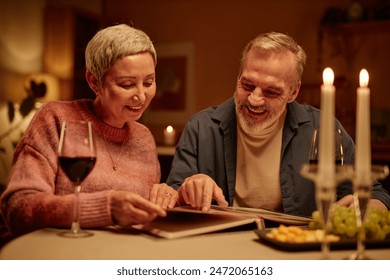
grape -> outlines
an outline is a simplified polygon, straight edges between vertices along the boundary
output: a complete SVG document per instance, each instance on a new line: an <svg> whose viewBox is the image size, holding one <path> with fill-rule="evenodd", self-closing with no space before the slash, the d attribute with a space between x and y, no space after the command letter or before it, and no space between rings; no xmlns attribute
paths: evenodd
<svg viewBox="0 0 390 280"><path fill-rule="evenodd" d="M333 233L334 231L337 235L338 234L342 235L346 233L347 227L345 223L343 223L338 226L333 228Z"/></svg>
<svg viewBox="0 0 390 280"><path fill-rule="evenodd" d="M354 207L348 207L335 205L333 209L330 228L330 233L351 237L355 237L358 231L357 221ZM371 208L367 212L366 217L363 223L367 238L379 240L382 240L388 237L390 238L390 211ZM313 220L308 224L310 229L322 229L322 221L319 213L317 210L312 213Z"/></svg>
<svg viewBox="0 0 390 280"><path fill-rule="evenodd" d="M309 229L318 229L322 228L322 223L320 221L320 216L318 211L314 211L312 215L313 219L313 220L309 222Z"/></svg>
<svg viewBox="0 0 390 280"><path fill-rule="evenodd" d="M334 216L333 221L333 226L337 227L341 225L343 222L343 220L340 216L336 215L338 216Z"/></svg>
<svg viewBox="0 0 390 280"><path fill-rule="evenodd" d="M319 211L314 211L312 215L314 220L319 220L320 218L320 216Z"/></svg>
<svg viewBox="0 0 390 280"><path fill-rule="evenodd" d="M345 223L347 227L349 227L356 226L357 220L356 222L356 217L354 216L350 217L352 216L348 217L345 219Z"/></svg>
<svg viewBox="0 0 390 280"><path fill-rule="evenodd" d="M386 224L382 227L384 228L382 228L386 235L390 233L390 224Z"/></svg>
<svg viewBox="0 0 390 280"><path fill-rule="evenodd" d="M347 227L346 231L346 235L349 237L353 237L355 236L357 232L357 228L356 225L352 227Z"/></svg>

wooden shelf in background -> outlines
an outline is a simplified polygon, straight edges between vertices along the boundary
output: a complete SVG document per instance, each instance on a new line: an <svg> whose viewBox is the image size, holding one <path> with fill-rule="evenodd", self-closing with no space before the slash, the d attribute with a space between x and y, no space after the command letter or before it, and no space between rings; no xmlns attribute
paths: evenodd
<svg viewBox="0 0 390 280"><path fill-rule="evenodd" d="M386 32L390 32L390 20L377 21L371 20L373 21L366 21L351 23L343 23L335 26L336 29L338 29L343 32L347 35L351 35L369 33L374 33L379 32L381 33Z"/></svg>
<svg viewBox="0 0 390 280"><path fill-rule="evenodd" d="M390 162L390 142L385 142L383 143L377 143L372 145L372 158L373 162Z"/></svg>

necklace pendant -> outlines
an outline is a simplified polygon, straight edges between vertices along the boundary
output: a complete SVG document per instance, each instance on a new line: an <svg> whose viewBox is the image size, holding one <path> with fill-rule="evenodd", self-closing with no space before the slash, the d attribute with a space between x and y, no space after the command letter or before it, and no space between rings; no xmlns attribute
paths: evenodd
<svg viewBox="0 0 390 280"><path fill-rule="evenodd" d="M121 155L127 138L128 132L128 130L123 138L121 148L118 156L116 162L114 161L111 153L105 136L102 130L103 139L107 149L109 155L112 163L112 167L114 171L117 171L117 165L119 161Z"/></svg>

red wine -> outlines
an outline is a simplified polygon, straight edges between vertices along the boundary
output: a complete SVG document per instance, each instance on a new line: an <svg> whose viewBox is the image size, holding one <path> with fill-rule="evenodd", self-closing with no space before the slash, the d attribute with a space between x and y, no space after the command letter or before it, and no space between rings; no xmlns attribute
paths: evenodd
<svg viewBox="0 0 390 280"><path fill-rule="evenodd" d="M91 171L95 165L96 159L95 157L79 157L75 158L65 157L59 157L59 162L62 169L70 180L74 183L80 184L87 176Z"/></svg>

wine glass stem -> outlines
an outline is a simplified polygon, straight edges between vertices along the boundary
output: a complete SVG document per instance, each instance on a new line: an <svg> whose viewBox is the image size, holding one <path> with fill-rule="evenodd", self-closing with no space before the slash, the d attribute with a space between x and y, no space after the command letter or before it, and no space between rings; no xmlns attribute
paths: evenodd
<svg viewBox="0 0 390 280"><path fill-rule="evenodd" d="M357 257L363 257L365 253L365 231L363 227L364 226L360 226L358 233L357 250Z"/></svg>
<svg viewBox="0 0 390 280"><path fill-rule="evenodd" d="M322 243L321 241L322 259L330 259L330 245L328 241L328 231L330 228L331 218L333 213L332 206L334 199L334 188L325 188L317 185L316 196L316 200L320 214L322 218L323 228Z"/></svg>
<svg viewBox="0 0 390 280"><path fill-rule="evenodd" d="M79 218L79 196L81 188L81 186L82 185L78 184L75 189L75 196L74 215L74 219L72 223L71 230L76 236L80 231Z"/></svg>
<svg viewBox="0 0 390 280"><path fill-rule="evenodd" d="M321 248L323 256L323 259L329 259L330 252L329 243L327 241L327 234L325 230L323 237L322 248Z"/></svg>
<svg viewBox="0 0 390 280"><path fill-rule="evenodd" d="M365 258L365 233L364 224L363 224L369 199L369 195L367 190L364 192L360 192L362 193L355 192L353 196L357 221L357 227L358 231L357 238L357 246L356 257L357 259L361 259Z"/></svg>

